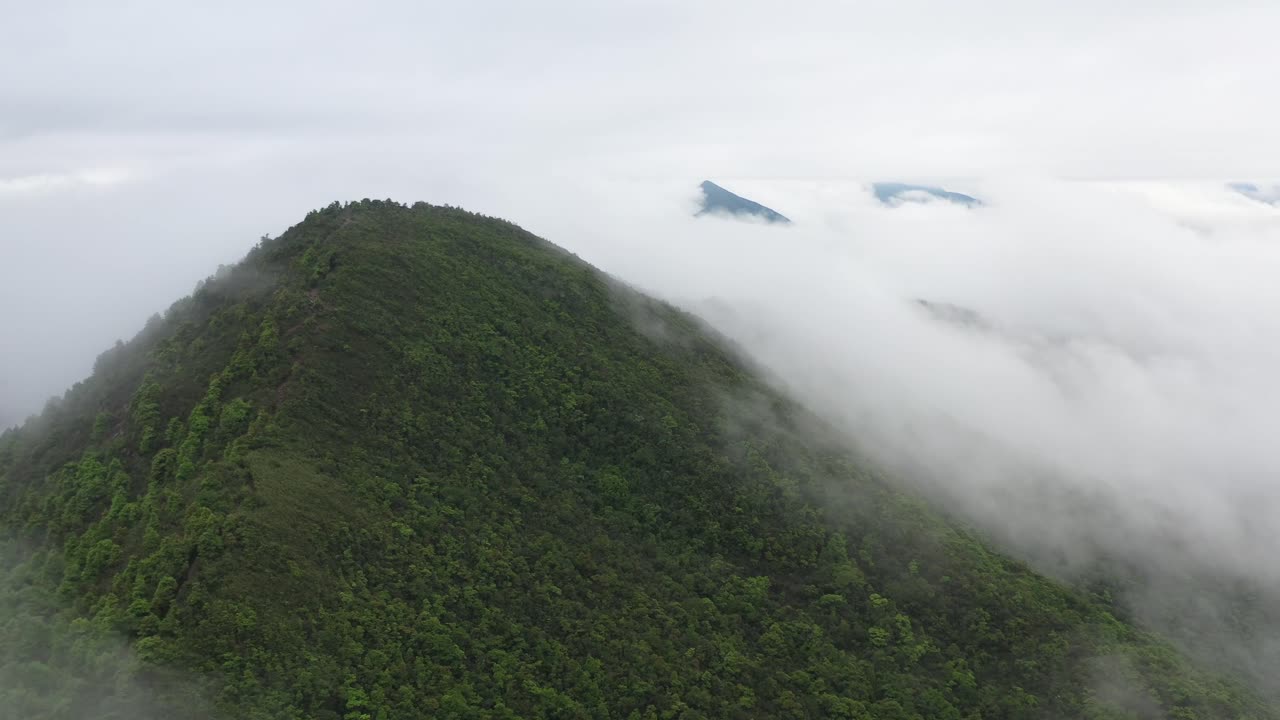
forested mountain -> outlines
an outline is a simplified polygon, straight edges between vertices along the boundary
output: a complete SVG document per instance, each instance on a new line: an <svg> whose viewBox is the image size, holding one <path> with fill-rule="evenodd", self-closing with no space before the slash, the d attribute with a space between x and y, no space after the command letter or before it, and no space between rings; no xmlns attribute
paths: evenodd
<svg viewBox="0 0 1280 720"><path fill-rule="evenodd" d="M719 214L731 216L760 218L770 223L790 224L790 219L770 208L736 194L710 181L704 181L699 185L703 196L701 207L695 215Z"/></svg>
<svg viewBox="0 0 1280 720"><path fill-rule="evenodd" d="M1231 681L1192 667L1159 640L1119 620L1099 600L1060 586L1003 557L825 439L820 424L773 391L695 319L626 289L574 257L508 223L450 208L365 201L325 208L208 280L129 341L101 355L91 376L35 421L0 436L0 714L16 718L878 718L1265 718L1277 714Z"/></svg>

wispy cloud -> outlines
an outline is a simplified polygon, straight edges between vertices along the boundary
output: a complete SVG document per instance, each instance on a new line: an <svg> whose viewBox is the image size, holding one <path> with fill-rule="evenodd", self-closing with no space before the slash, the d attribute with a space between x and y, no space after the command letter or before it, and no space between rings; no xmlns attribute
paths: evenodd
<svg viewBox="0 0 1280 720"><path fill-rule="evenodd" d="M606 235L586 232L530 207L544 231L599 265L706 316L766 367L799 399L848 432L848 439L944 506L1049 571L1069 577L1091 571L1102 561L1128 563L1142 574L1131 601L1153 618L1165 611L1171 586L1196 593L1197 603L1177 620L1198 626L1217 655L1233 654L1264 676L1280 645L1280 627L1257 624L1246 638L1228 631L1228 595L1245 583L1280 599L1280 570L1271 560L1280 547L1280 455L1273 441L1275 408L1280 402L1280 287L1280 214L1257 202L1240 205L1223 183L1123 185L1024 180L983 183L975 190L989 205L973 210L941 202L883 208L863 184L755 182L748 193L788 212L796 224L786 233L742 223L702 224L652 206L619 212L585 191L586 226L611 228ZM963 322L921 306L919 299L961 307L982 322Z"/></svg>
<svg viewBox="0 0 1280 720"><path fill-rule="evenodd" d="M45 192L77 187L109 187L128 182L133 178L133 173L123 168L94 168L64 173L44 173L11 177L0 177L0 193L24 193Z"/></svg>

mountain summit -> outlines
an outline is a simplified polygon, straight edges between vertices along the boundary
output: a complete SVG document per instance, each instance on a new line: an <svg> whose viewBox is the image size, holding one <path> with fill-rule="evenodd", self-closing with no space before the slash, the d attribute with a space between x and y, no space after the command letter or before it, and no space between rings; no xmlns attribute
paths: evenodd
<svg viewBox="0 0 1280 720"><path fill-rule="evenodd" d="M710 181L703 181L700 186L703 196L702 208L695 214L699 216L710 214L726 214L731 216L759 218L771 223L789 224L791 220L775 211L756 202L740 196Z"/></svg>
<svg viewBox="0 0 1280 720"><path fill-rule="evenodd" d="M732 718L1276 717L1238 686L1195 669L1164 644L1114 616L1109 606L1050 581L990 549L830 442L820 423L770 388L695 319L622 286L564 251L506 222L445 207L367 201L328 206L205 282L132 339L99 357L93 374L37 419L0 436L0 711L23 718Z"/></svg>

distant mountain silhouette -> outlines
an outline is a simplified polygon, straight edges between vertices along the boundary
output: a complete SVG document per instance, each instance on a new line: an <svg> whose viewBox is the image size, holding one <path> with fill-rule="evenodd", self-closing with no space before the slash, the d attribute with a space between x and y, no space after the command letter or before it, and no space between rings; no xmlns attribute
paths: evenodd
<svg viewBox="0 0 1280 720"><path fill-rule="evenodd" d="M938 199L970 207L982 206L983 202L974 197L956 192L949 191L939 187L893 182L881 182L872 184L873 193L880 202L886 205L896 206L906 202L928 202L932 199Z"/></svg>
<svg viewBox="0 0 1280 720"><path fill-rule="evenodd" d="M1280 185L1274 185L1269 188L1263 188L1253 183L1239 182L1227 183L1228 188L1253 200L1274 206L1280 206Z"/></svg>
<svg viewBox="0 0 1280 720"><path fill-rule="evenodd" d="M947 323L965 327L976 330L988 330L992 329L989 323L977 312L969 308L947 302L935 301L919 298L915 300L916 304L928 312L933 318Z"/></svg>
<svg viewBox="0 0 1280 720"><path fill-rule="evenodd" d="M780 223L787 224L791 222L788 218L770 208L740 196L709 181L703 181L700 186L704 195L702 207L695 215L699 216L715 213L724 213L735 216L755 216L772 223Z"/></svg>

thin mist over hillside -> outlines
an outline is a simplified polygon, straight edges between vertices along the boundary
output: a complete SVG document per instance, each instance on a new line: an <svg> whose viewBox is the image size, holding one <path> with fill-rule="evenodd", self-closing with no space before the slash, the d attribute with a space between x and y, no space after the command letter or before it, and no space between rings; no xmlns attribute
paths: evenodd
<svg viewBox="0 0 1280 720"><path fill-rule="evenodd" d="M981 185L991 206L973 210L942 204L885 209L853 183L777 183L768 190L792 211L796 230L782 237L765 227L700 225L661 205L679 196L678 190L634 215L579 217L573 227L546 216L533 226L611 272L698 312L749 352L805 403L845 429L852 442L1047 571L1069 579L1089 579L1101 565L1139 578L1127 591L1136 610L1158 620L1174 610L1153 601L1172 589L1205 606L1195 610L1207 642L1222 644L1217 632L1244 612L1197 598L1204 583L1222 583L1211 592L1235 592L1235 581L1247 581L1266 592L1280 591L1280 568L1270 560L1280 548L1280 455L1272 440L1280 387L1280 213L1210 184L1092 184L1023 180ZM1255 647L1230 649L1245 666L1277 657L1280 632L1258 626ZM981 325L950 322L918 301L949 304L982 319Z"/></svg>

